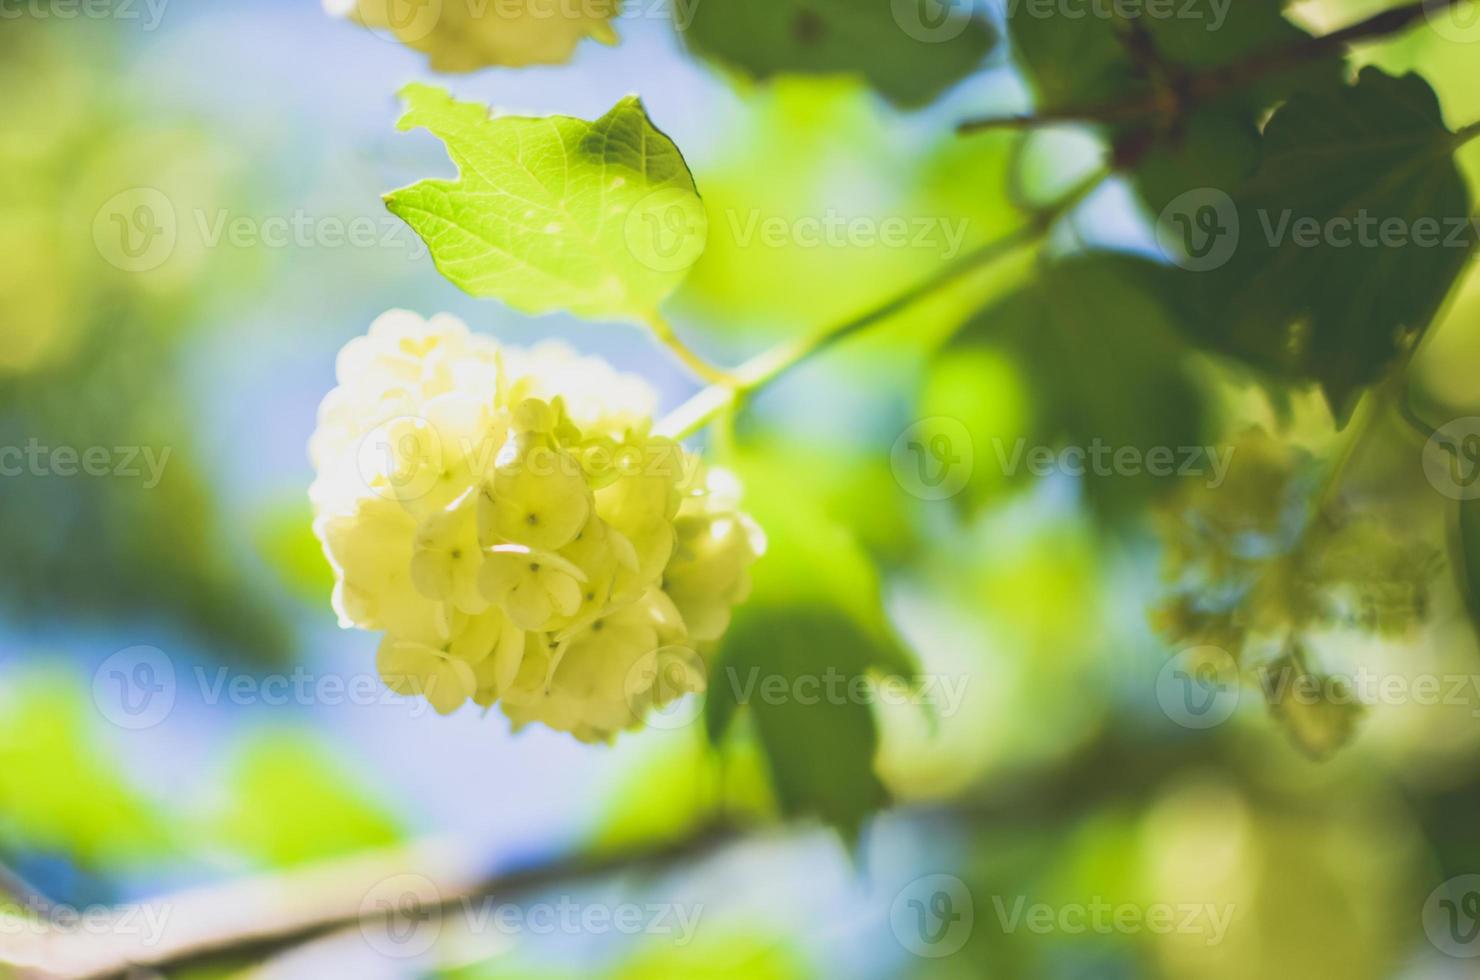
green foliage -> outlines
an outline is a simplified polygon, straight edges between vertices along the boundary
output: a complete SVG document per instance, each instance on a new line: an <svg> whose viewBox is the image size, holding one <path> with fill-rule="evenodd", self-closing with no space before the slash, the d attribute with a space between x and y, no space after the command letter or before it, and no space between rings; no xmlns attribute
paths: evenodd
<svg viewBox="0 0 1480 980"><path fill-rule="evenodd" d="M286 866L391 845L401 838L397 821L343 774L334 756L304 732L277 730L253 736L240 750L229 776L230 796L227 808L217 817L215 838L254 860L268 866Z"/></svg>
<svg viewBox="0 0 1480 980"><path fill-rule="evenodd" d="M737 710L745 706L770 771L779 805L787 815L815 815L853 837L869 813L883 804L887 795L872 767L878 734L867 690L870 674L911 675L915 668L890 633L881 612L878 578L874 565L850 528L839 522L821 499L798 497L797 474L806 472L804 458L771 452L752 452L735 462L747 489L747 508L768 533L768 550L753 572L755 587L749 602L739 608L711 668L706 705L706 723L710 738L718 744L731 729Z"/></svg>
<svg viewBox="0 0 1480 980"><path fill-rule="evenodd" d="M1376 381L1409 340L1431 321L1467 259L1475 237L1469 225L1470 195L1451 155L1460 142L1444 125L1434 91L1417 74L1394 78L1369 67L1354 86L1297 95L1273 116L1266 128L1261 169L1234 194L1239 216L1238 246L1229 263L1196 284L1206 301L1194 330L1212 344L1289 375L1319 381L1338 416L1345 417L1359 388ZM1382 238L1389 223L1408 239L1397 245ZM1425 224L1433 224L1433 245L1417 243Z"/></svg>
<svg viewBox="0 0 1480 980"><path fill-rule="evenodd" d="M12 674L7 674L0 700L0 837L9 847L68 855L91 867L154 861L173 852L176 842L165 811L143 796L121 776L117 761L102 749L98 720L75 677L48 673Z"/></svg>
<svg viewBox="0 0 1480 980"><path fill-rule="evenodd" d="M755 610L738 617L713 668L707 703L707 721L712 740L719 742L728 730L737 707L748 706L753 728L767 759L778 801L787 816L817 816L854 839L865 819L887 801L887 794L872 766L877 744L876 723L864 691L870 669L898 669L899 657L842 615L800 607Z"/></svg>
<svg viewBox="0 0 1480 980"><path fill-rule="evenodd" d="M386 195L387 208L407 222L426 242L441 273L471 295L496 298L526 314L565 310L587 318L646 322L681 280L704 246L702 207L686 164L671 140L653 126L638 98L626 97L595 123L560 115L540 118L491 116L484 105L454 101L445 91L418 83L402 91L408 108L399 125L402 130L424 127L444 142L461 175L456 181L428 180Z"/></svg>
<svg viewBox="0 0 1480 980"><path fill-rule="evenodd" d="M1104 16L1111 9L1085 0L1074 0L1064 6L1078 15L1044 17L1027 2L1010 7L1009 28L1016 59L1036 93L1040 109L1055 111L1107 106L1160 95L1171 98L1171 87L1186 76L1236 64L1255 54L1292 45L1309 37L1285 18L1280 4L1266 0L1222 5L1204 0L1181 4L1176 16ZM1293 91L1336 79L1341 59L1334 54L1288 71L1275 72L1238 87L1212 103L1218 112L1238 108L1249 114L1280 100Z"/></svg>
<svg viewBox="0 0 1480 980"><path fill-rule="evenodd" d="M1480 498L1462 500L1458 505L1455 531L1451 544L1451 561L1458 590L1472 621L1480 628Z"/></svg>
<svg viewBox="0 0 1480 980"><path fill-rule="evenodd" d="M1334 53L1280 71L1251 76L1248 82L1195 100L1186 94L1198 77L1241 64L1254 55L1291 47L1310 36L1284 18L1280 3L1264 0L1223 5L1205 0L1178 5L1177 16L1104 16L1095 11L1110 9L1086 0L1073 0L1078 16L1036 16L1028 2L1010 8L1009 26L1018 61L1036 94L1041 111L1072 113L1081 109L1091 120L1108 107L1131 104L1157 105L1160 111L1112 121L1108 127L1117 160L1132 173L1135 187L1155 213L1185 191L1201 187L1232 187L1252 173L1259 160L1259 123L1262 112L1300 90L1325 88L1338 82L1342 58Z"/></svg>
<svg viewBox="0 0 1480 980"><path fill-rule="evenodd" d="M1260 669L1261 684L1272 715L1281 723L1294 744L1310 757L1317 760L1326 758L1349 741L1364 710L1345 679L1322 676L1307 669L1305 652L1296 643L1278 658Z"/></svg>
<svg viewBox="0 0 1480 980"><path fill-rule="evenodd" d="M1115 506L1140 499L1168 483L1173 477L1115 467L1114 451L1132 447L1144 454L1156 447L1203 446L1204 415L1201 395L1178 338L1176 314L1165 301L1166 284L1174 279L1172 271L1142 259L1114 253L1089 253L1046 265L1030 283L980 313L953 339L939 371L951 370L951 357L975 352L1004 354L1016 364L1039 409L1032 422L1031 438L1013 440L997 432L972 433L978 456L973 479L989 482L1007 472L1028 473L1028 450L1062 444L1088 449L1106 447L1099 464L1085 460L1085 485L1095 502Z"/></svg>
<svg viewBox="0 0 1480 980"><path fill-rule="evenodd" d="M863 75L876 90L903 107L925 106L978 67L995 40L987 24L954 5L937 0L754 0L746 3L677 3L675 12L691 21L681 32L692 51L761 79L788 73L814 75L846 73Z"/></svg>

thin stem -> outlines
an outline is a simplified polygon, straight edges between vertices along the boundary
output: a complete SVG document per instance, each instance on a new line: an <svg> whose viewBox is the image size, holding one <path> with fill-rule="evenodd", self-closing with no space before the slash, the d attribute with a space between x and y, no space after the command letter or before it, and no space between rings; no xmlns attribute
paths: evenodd
<svg viewBox="0 0 1480 980"><path fill-rule="evenodd" d="M955 281L1044 236L1056 221L1079 204L1108 178L1107 171L1098 171L1054 203L1034 214L1028 222L1006 235L984 245L946 265L931 276L863 314L803 338L778 345L744 363L732 373L727 381L706 387L659 422L654 432L680 440L696 433L723 412L736 408L747 398L821 352L850 337L887 320Z"/></svg>
<svg viewBox="0 0 1480 980"><path fill-rule="evenodd" d="M726 384L733 383L733 379L729 373L712 365L681 341L667 320L660 313L654 312L648 316L647 322L656 337L692 372L703 381L712 384Z"/></svg>
<svg viewBox="0 0 1480 980"><path fill-rule="evenodd" d="M1245 87L1268 76L1295 69L1364 40L1373 40L1404 31L1415 23L1469 0L1421 0L1382 13L1328 34L1308 38L1225 65L1190 73L1182 77L1177 99L1167 100L1165 93L1151 92L1129 100L1041 111L1035 114L971 119L958 125L958 132L968 133L992 129L1026 129L1062 123L1109 123L1131 122L1163 114L1169 107L1185 111L1195 104Z"/></svg>

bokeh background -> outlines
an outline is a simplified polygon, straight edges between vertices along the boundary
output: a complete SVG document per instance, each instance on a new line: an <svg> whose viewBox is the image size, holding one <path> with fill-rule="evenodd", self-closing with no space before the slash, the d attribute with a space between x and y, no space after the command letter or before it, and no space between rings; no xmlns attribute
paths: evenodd
<svg viewBox="0 0 1480 980"><path fill-rule="evenodd" d="M373 678L374 636L338 630L329 604L330 574L309 529L307 442L339 348L386 308L452 312L511 345L556 336L648 379L676 406L695 386L662 349L633 327L521 316L463 295L439 277L416 238L382 209L381 193L451 169L430 136L395 133L397 88L427 75L421 55L302 1L170 0L159 16L62 19L16 5L0 28L0 444L138 451L139 476L4 476L0 493L0 863L56 903L128 903L431 839L451 843L472 874L539 865L588 848L615 854L682 837L720 811L771 824L764 771L742 739L719 757L706 748L701 724L673 725L595 747L468 709L446 720L389 695L363 704L323 695L325 681ZM1147 617L1161 593L1159 542L1144 521L1107 526L1071 479L976 481L972 508L918 499L890 468L890 448L918 419L946 415L967 421L980 459L1032 429L1040 392L1012 362L984 355L946 371L929 368L927 350L1027 268L1030 256L997 265L786 379L740 425L781 478L755 489L796 528L846 521L881 574L887 615L929 672L965 685L961 706L932 718L912 706L882 707L878 768L898 802L852 848L819 827L781 827L650 870L588 876L501 901L666 904L702 911L690 943L662 934L446 928L422 956L390 957L354 930L192 971L196 975L543 977L1461 977L1474 968L1431 941L1434 887L1480 868L1480 692L1450 704L1372 706L1351 745L1324 763L1307 760L1252 695L1216 730L1180 726L1157 699L1168 651ZM738 235L734 216L931 216L963 221L966 248L1011 231L1023 200L1047 200L1097 163L1095 143L1072 132L956 138L956 119L1025 107L1025 89L1002 54L928 110L901 113L849 78L741 82L688 58L659 4L619 20L620 46L583 45L571 66L488 71L449 80L455 94L508 109L592 117L632 90L686 154L711 213L711 246L671 308L681 334L720 363L871 307L949 260L948 246L766 246ZM1319 643L1333 658L1396 673L1472 677L1480 655L1455 597L1441 591L1428 623L1398 640L1335 633ZM1421 33L1361 53L1391 69L1422 66L1454 123L1480 117L1476 47ZM1162 903L1231 910L1226 931L1030 928L1012 914L1021 903L1062 908L1100 903L1143 910ZM1471 277L1418 368L1430 397L1453 410L1474 406L1480 282ZM1145 215L1113 181L1060 228L1056 248L1095 243L1155 254ZM174 237L165 254L121 255L115 215L136 215L143 187L169 202ZM943 888L964 917L950 956L912 936L910 900L939 903ZM174 682L165 708L138 716L113 681L162 657ZM1307 24L1339 26L1381 4L1325 3L1295 8ZM300 225L307 236L275 244L215 233L241 219L247 236ZM355 224L374 231L354 245L324 229Z"/></svg>

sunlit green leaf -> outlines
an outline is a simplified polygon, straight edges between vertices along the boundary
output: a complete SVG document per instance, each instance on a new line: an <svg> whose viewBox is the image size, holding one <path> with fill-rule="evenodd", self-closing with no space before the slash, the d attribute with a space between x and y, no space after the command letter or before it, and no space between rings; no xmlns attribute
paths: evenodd
<svg viewBox="0 0 1480 980"><path fill-rule="evenodd" d="M536 118L492 115L480 104L454 101L445 91L418 83L403 90L407 111L399 123L402 130L424 127L443 141L460 174L458 180L427 180L386 195L387 206L424 238L442 275L472 295L496 298L525 313L565 310L589 318L646 321L702 252L705 241L704 214L689 171L675 144L651 123L639 99L628 96L595 123L562 115Z"/></svg>
<svg viewBox="0 0 1480 980"><path fill-rule="evenodd" d="M273 866L288 865L393 844L400 836L396 821L343 774L334 757L303 732L278 732L256 736L242 749L229 780L230 800L220 819L220 838L254 859Z"/></svg>

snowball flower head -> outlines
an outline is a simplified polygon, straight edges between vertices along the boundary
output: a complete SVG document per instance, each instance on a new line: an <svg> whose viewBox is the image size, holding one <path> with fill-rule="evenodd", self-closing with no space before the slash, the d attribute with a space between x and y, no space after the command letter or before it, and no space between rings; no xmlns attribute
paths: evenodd
<svg viewBox="0 0 1480 980"><path fill-rule="evenodd" d="M384 632L376 662L386 684L401 694L423 697L444 715L470 702L503 710L517 727L537 721L586 741L610 740L618 730L639 726L646 711L704 686L707 662L749 586L749 567L765 548L760 530L740 509L737 483L670 440L649 435L656 398L646 383L555 343L517 351L470 332L457 318L391 311L343 348L336 363L338 384L323 401L309 451L318 474L310 490L316 533L335 572L334 606L342 626Z"/></svg>

